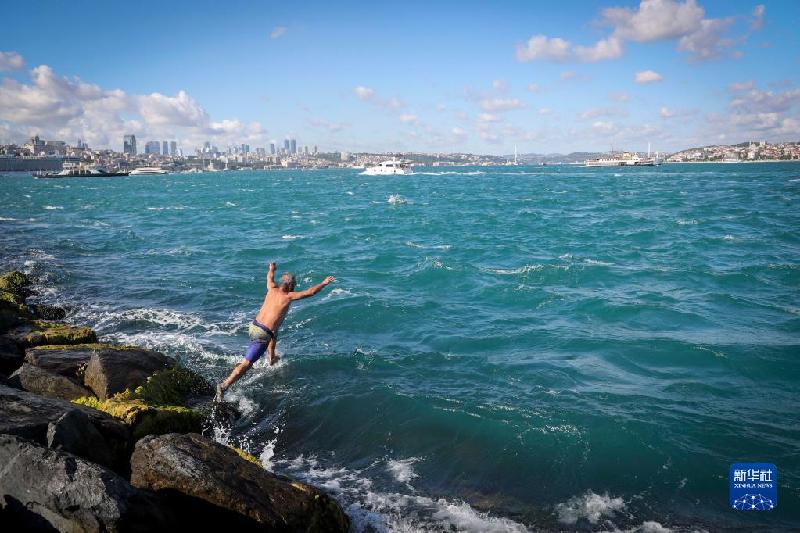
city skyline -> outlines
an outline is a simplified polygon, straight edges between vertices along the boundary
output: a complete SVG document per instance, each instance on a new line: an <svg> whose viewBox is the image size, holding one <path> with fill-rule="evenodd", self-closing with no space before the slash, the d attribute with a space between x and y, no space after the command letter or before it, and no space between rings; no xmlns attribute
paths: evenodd
<svg viewBox="0 0 800 533"><path fill-rule="evenodd" d="M270 151L290 140L289 152L298 153L296 138L327 151L376 152L393 151L511 153L515 144L524 152L607 151L611 146L642 151L650 141L655 149L673 151L701 145L737 143L751 139L774 141L800 139L800 91L796 74L800 49L792 24L800 15L800 4L791 1L742 3L647 0L640 2L611 1L583 3L571 12L520 3L492 5L477 3L404 4L403 9L380 6L366 10L360 4L307 4L301 10L236 1L227 9L248 15L231 21L217 15L213 4L193 3L162 13L135 31L109 24L124 7L89 2L85 24L97 29L96 42L135 43L144 54L124 55L122 46L86 46L69 35L47 30L62 24L70 6L55 4L43 14L21 9L7 9L8 30L0 38L0 142L20 142L32 136L86 141L89 145L123 151L123 135L135 134L141 144L150 140L173 141L189 152L209 141L220 146L245 144Z"/></svg>

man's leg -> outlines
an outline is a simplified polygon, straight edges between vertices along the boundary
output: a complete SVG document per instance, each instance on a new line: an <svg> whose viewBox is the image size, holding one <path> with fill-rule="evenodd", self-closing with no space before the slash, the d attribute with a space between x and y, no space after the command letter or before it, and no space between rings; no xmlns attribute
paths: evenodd
<svg viewBox="0 0 800 533"><path fill-rule="evenodd" d="M242 362L236 366L226 380L216 386L216 390L215 401L221 402L224 392L246 372L267 350L267 343L259 341L251 341L244 358Z"/></svg>
<svg viewBox="0 0 800 533"><path fill-rule="evenodd" d="M216 385L216 392L215 401L220 402L222 401L222 397L225 391L248 371L252 364L246 357L240 364L236 366L228 377L221 383Z"/></svg>

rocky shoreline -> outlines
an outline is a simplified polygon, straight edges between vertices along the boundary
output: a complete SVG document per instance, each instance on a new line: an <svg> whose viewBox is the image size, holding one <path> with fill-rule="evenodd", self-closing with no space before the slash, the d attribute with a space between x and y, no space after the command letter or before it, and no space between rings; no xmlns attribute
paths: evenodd
<svg viewBox="0 0 800 533"><path fill-rule="evenodd" d="M138 347L100 343L92 329L64 324L65 310L56 307L26 303L32 292L30 280L21 272L10 272L0 276L0 490L0 523L12 530L41 531L158 531L192 526L204 531L218 525L253 531L301 531L340 532L349 530L349 519L335 500L315 487L265 470L256 459L243 451L217 443L209 435L215 420L237 416L230 405L212 403L212 387L205 379L161 353Z"/></svg>

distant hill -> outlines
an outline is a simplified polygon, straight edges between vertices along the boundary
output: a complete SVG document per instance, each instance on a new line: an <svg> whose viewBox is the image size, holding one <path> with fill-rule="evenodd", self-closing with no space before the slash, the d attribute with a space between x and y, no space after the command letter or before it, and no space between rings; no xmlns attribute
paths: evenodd
<svg viewBox="0 0 800 533"><path fill-rule="evenodd" d="M518 154L517 158L519 163L532 164L557 164L582 163L589 159L593 159L605 155L600 152L573 152L568 154L553 153L545 154L530 153L522 154ZM513 160L513 155L503 156L505 159Z"/></svg>

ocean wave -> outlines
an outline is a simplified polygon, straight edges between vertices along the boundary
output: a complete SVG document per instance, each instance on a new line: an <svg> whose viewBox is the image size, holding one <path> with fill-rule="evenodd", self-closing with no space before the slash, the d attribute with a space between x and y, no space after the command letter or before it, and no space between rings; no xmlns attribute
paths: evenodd
<svg viewBox="0 0 800 533"><path fill-rule="evenodd" d="M407 204L408 200L402 196L398 194L394 194L390 195L387 201L389 204L396 205L400 205Z"/></svg>
<svg viewBox="0 0 800 533"><path fill-rule="evenodd" d="M320 487L328 491L341 502L351 520L353 531L429 531L433 530L471 532L528 532L527 526L510 519L475 510L466 502L441 498L434 498L416 494L374 490L375 484L367 472L381 467L392 472L392 460L375 462L362 470L352 470L338 466L322 466L316 457L301 455L293 459L275 459L274 454L274 444L267 443L261 456L267 455L273 471L285 473L303 481ZM404 466L398 469L401 475L408 473ZM408 483L413 477L404 482L409 489L414 490Z"/></svg>
<svg viewBox="0 0 800 533"><path fill-rule="evenodd" d="M407 484L412 480L420 476L413 469L414 464L419 462L422 459L415 457L409 457L411 458L396 460L389 460L386 466L388 471L391 473L395 480L401 483Z"/></svg>
<svg viewBox="0 0 800 533"><path fill-rule="evenodd" d="M17 219L9 217L0 217L0 221L16 221Z"/></svg>
<svg viewBox="0 0 800 533"><path fill-rule="evenodd" d="M42 207L46 210L63 210L63 206L56 206L50 205L46 205Z"/></svg>
<svg viewBox="0 0 800 533"><path fill-rule="evenodd" d="M286 235L282 235L282 239L285 240L292 240L303 239L304 237L303 235L285 234Z"/></svg>
<svg viewBox="0 0 800 533"><path fill-rule="evenodd" d="M513 275L526 274L530 272L542 271L545 265L537 264L531 265L525 265L521 267L511 269L493 268L487 268L482 270L493 273L501 275Z"/></svg>
<svg viewBox="0 0 800 533"><path fill-rule="evenodd" d="M612 497L608 493L596 494L590 489L586 493L570 498L567 502L556 504L555 509L558 516L558 521L567 525L573 525L583 519L588 520L592 524L597 524L602 517L612 517L618 512L625 510L626 506L624 500L620 497Z"/></svg>
<svg viewBox="0 0 800 533"><path fill-rule="evenodd" d="M179 205L177 206L153 207L147 207L147 210L153 211L174 210L181 210L192 209L188 206Z"/></svg>
<svg viewBox="0 0 800 533"><path fill-rule="evenodd" d="M226 206L224 207L237 207L237 204L229 201L226 201L224 205Z"/></svg>
<svg viewBox="0 0 800 533"><path fill-rule="evenodd" d="M697 225L698 221L695 219L677 219L676 222L679 225Z"/></svg>
<svg viewBox="0 0 800 533"><path fill-rule="evenodd" d="M416 243L412 241L406 241L405 245L412 248L423 249L443 250L445 251L451 249L451 245L446 244L438 245L425 245Z"/></svg>
<svg viewBox="0 0 800 533"><path fill-rule="evenodd" d="M447 171L443 171L439 172L413 172L409 174L418 175L443 176L446 175L460 175L469 176L482 175L486 173L483 171L471 171L467 172Z"/></svg>

